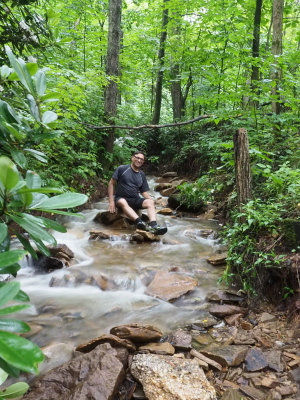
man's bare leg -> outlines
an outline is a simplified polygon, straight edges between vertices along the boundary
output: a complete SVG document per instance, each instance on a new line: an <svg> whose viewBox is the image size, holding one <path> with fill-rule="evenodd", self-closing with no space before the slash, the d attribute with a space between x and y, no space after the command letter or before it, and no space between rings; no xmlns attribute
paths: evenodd
<svg viewBox="0 0 300 400"><path fill-rule="evenodd" d="M145 199L142 204L143 208L147 210L147 212L149 219L150 223L156 221L156 214L154 202L152 199Z"/></svg>
<svg viewBox="0 0 300 400"><path fill-rule="evenodd" d="M138 218L139 218L138 214L130 207L125 199L122 198L118 200L117 204L128 218L134 221Z"/></svg>

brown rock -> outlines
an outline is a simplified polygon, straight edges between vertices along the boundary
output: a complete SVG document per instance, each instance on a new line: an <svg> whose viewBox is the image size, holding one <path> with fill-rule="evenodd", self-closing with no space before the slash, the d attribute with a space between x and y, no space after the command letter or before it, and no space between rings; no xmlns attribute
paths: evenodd
<svg viewBox="0 0 300 400"><path fill-rule="evenodd" d="M171 344L167 342L162 342L164 343L149 343L138 348L139 351L148 351L151 353L159 354L164 355L172 355L175 353L175 349L174 348Z"/></svg>
<svg viewBox="0 0 300 400"><path fill-rule="evenodd" d="M221 253L223 254L218 254L214 256L208 258L207 261L213 265L216 266L222 265L226 264L227 253Z"/></svg>
<svg viewBox="0 0 300 400"><path fill-rule="evenodd" d="M123 219L122 215L121 214L117 212L115 213L111 213L107 211L103 212L98 213L94 219L94 221L95 221L104 225L111 225L116 221Z"/></svg>
<svg viewBox="0 0 300 400"><path fill-rule="evenodd" d="M110 333L119 337L123 339L128 339L136 343L141 343L153 341L158 340L162 337L162 332L157 328L151 325L140 325L135 323L133 324L123 325L115 327L110 330Z"/></svg>
<svg viewBox="0 0 300 400"><path fill-rule="evenodd" d="M263 353L267 363L268 363L269 368L277 372L283 372L284 368L284 366L282 362L281 361L281 351L279 350L271 350L267 351L264 351Z"/></svg>
<svg viewBox="0 0 300 400"><path fill-rule="evenodd" d="M202 334L193 337L192 346L194 348L197 350L201 350L214 342L213 338L208 334Z"/></svg>
<svg viewBox="0 0 300 400"><path fill-rule="evenodd" d="M194 290L198 283L197 280L191 278L186 276L180 275L176 273L167 272L163 271L158 271L153 280L147 288L146 293L151 296L157 297L163 300L168 301L173 300L177 298L190 291Z"/></svg>
<svg viewBox="0 0 300 400"><path fill-rule="evenodd" d="M236 337L238 331L236 327L232 326L222 326L224 327L215 328L211 328L209 331L210 335L214 338L217 343L221 344L228 345L232 344Z"/></svg>
<svg viewBox="0 0 300 400"><path fill-rule="evenodd" d="M99 345L103 343L108 343L113 347L124 347L133 352L136 350L136 346L129 340L125 339L122 339L117 336L113 335L105 334L95 338L94 338L87 342L79 345L76 347L76 351L78 351L84 353L88 353L98 346Z"/></svg>
<svg viewBox="0 0 300 400"><path fill-rule="evenodd" d="M116 284L108 278L105 276L101 274L97 275L92 276L92 280L100 289L104 291L107 290L113 290L117 288Z"/></svg>
<svg viewBox="0 0 300 400"><path fill-rule="evenodd" d="M167 356L163 356L152 354L138 354L133 357L133 361L130 368L132 375L142 384L147 400L216 400L216 394L214 388L207 380L203 371L195 360L183 359Z"/></svg>
<svg viewBox="0 0 300 400"><path fill-rule="evenodd" d="M130 241L133 242L141 243L145 241L145 240L144 236L136 232L134 232L130 237Z"/></svg>
<svg viewBox="0 0 300 400"><path fill-rule="evenodd" d="M208 314L204 317L203 318L193 322L192 327L194 329L204 329L209 328L215 325L220 321L214 317L213 316Z"/></svg>
<svg viewBox="0 0 300 400"><path fill-rule="evenodd" d="M27 400L87 400L97 400L101 399L106 400L112 400L114 397L125 375L123 365L118 358L118 352L107 343L99 346L88 354L84 354L79 356L67 363L52 370L45 375L36 379L31 386L30 391L23 398Z"/></svg>
<svg viewBox="0 0 300 400"><path fill-rule="evenodd" d="M110 238L110 235L104 232L100 231L90 231L89 233L90 235L89 240L106 240Z"/></svg>
<svg viewBox="0 0 300 400"><path fill-rule="evenodd" d="M190 352L191 356L195 357L202 361L203 361L213 368L219 371L223 370L222 369L222 365L216 361L210 358L205 356L205 355L200 352L199 352L194 349L193 348Z"/></svg>
<svg viewBox="0 0 300 400"><path fill-rule="evenodd" d="M228 315L237 314L243 314L243 315L247 313L247 309L232 305L212 305L209 310L210 313L215 316L220 317L224 317Z"/></svg>
<svg viewBox="0 0 300 400"><path fill-rule="evenodd" d="M173 214L173 210L169 208L165 208L160 210L159 211L158 209L157 214L166 215L171 215Z"/></svg>
<svg viewBox="0 0 300 400"><path fill-rule="evenodd" d="M173 346L178 350L188 350L191 348L192 336L187 332L181 329L179 329L177 330L171 334L171 336L170 340Z"/></svg>
<svg viewBox="0 0 300 400"><path fill-rule="evenodd" d="M223 290L216 290L215 292L211 293L208 294L206 298L207 298L208 301L215 302L223 303L223 302L227 303L231 303L234 302L239 303L243 301L244 299L244 297L229 293ZM210 232L214 232L212 231L207 231Z"/></svg>
<svg viewBox="0 0 300 400"><path fill-rule="evenodd" d="M240 325L242 329L247 330L251 330L253 329L253 325L250 322L243 320Z"/></svg>
<svg viewBox="0 0 300 400"><path fill-rule="evenodd" d="M231 326L238 326L239 324L239 322L243 316L243 314L235 314L227 316L224 318L227 324Z"/></svg>
<svg viewBox="0 0 300 400"><path fill-rule="evenodd" d="M68 259L70 259L74 258L74 254L73 252L67 245L63 244L57 244L57 246L53 247L49 247L50 254L53 258L54 257L60 258L56 255L59 253L63 254L64 257Z"/></svg>
<svg viewBox="0 0 300 400"><path fill-rule="evenodd" d="M260 318L260 322L262 322L263 323L276 321L277 317L273 315L266 312L262 313L262 314Z"/></svg>
<svg viewBox="0 0 300 400"><path fill-rule="evenodd" d="M210 346L206 349L202 350L201 353L207 357L214 360L220 364L225 367L232 366L238 366L244 361L248 348L247 346L230 345L226 346Z"/></svg>
<svg viewBox="0 0 300 400"><path fill-rule="evenodd" d="M163 178L173 178L178 176L177 173L178 172L169 171L171 172L167 172L162 175Z"/></svg>
<svg viewBox="0 0 300 400"><path fill-rule="evenodd" d="M224 392L222 397L221 400L243 400L243 399L239 390L237 389L229 388Z"/></svg>
<svg viewBox="0 0 300 400"><path fill-rule="evenodd" d="M137 229L135 233L143 237L144 239L144 241L151 242L155 242L160 241L160 237L157 235L153 235L155 234L145 231L139 230Z"/></svg>
<svg viewBox="0 0 300 400"><path fill-rule="evenodd" d="M160 192L165 189L171 188L172 186L172 184L170 183L160 183L154 187L154 190Z"/></svg>
<svg viewBox="0 0 300 400"><path fill-rule="evenodd" d="M169 196L176 192L177 188L176 190L176 187L169 187L171 188L164 189L160 191L161 195L164 196L168 197Z"/></svg>

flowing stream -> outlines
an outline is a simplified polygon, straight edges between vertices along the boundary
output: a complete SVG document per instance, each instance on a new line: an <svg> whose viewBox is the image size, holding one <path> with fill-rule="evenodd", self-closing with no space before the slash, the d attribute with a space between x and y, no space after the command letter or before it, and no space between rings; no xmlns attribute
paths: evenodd
<svg viewBox="0 0 300 400"><path fill-rule="evenodd" d="M32 306L27 310L18 316L32 324L42 328L30 338L39 345L44 346L54 342L61 342L78 344L109 331L111 327L122 324L135 322L152 324L160 328L165 334L175 327L187 325L200 318L206 308L205 297L208 292L216 289L218 277L222 274L219 269L209 264L205 259L217 251L219 244L210 237L204 238L200 236L200 230L207 229L218 230L217 221L205 221L195 218L180 218L173 216L158 216L158 221L167 225L168 233L162 237L160 242L139 244L129 242L128 237L134 230L110 230L111 240L89 241L89 232L93 230L107 231L107 228L93 221L97 213L108 210L108 203L105 199L95 204L93 209L83 211L83 218L71 217L64 221L67 228L67 234L55 233L57 242L66 244L74 253L75 257L70 267L47 274L38 273L28 262L23 264L18 276L22 288L30 297ZM172 270L198 279L198 288L171 303L146 295L145 290L157 271L168 271ZM92 276L104 275L112 285L111 289L103 290L92 284ZM156 184L153 177L149 182L151 189ZM152 190L151 194L156 198L160 195ZM52 282L60 282L56 287Z"/></svg>

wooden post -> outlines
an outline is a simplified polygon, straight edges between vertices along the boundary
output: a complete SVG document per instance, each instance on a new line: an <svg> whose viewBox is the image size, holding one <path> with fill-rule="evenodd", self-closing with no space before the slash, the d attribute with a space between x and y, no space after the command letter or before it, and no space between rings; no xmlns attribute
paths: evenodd
<svg viewBox="0 0 300 400"><path fill-rule="evenodd" d="M234 144L235 173L238 206L241 207L241 205L247 203L251 199L252 195L251 172L249 150L249 143L248 139L247 130L243 128L239 128L233 138Z"/></svg>

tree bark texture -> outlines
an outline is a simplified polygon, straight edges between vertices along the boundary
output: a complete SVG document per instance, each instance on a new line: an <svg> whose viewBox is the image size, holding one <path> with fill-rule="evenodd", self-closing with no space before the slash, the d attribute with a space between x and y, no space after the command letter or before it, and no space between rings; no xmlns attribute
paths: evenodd
<svg viewBox="0 0 300 400"><path fill-rule="evenodd" d="M271 94L277 98L272 101L272 109L273 113L280 114L280 110L279 95L278 87L282 76L281 69L278 64L277 57L282 54L282 46L283 24L283 18L284 0L273 0L273 24L272 47L272 53L274 57L274 63L273 70L271 73L271 78L275 83L274 87L272 87Z"/></svg>
<svg viewBox="0 0 300 400"><path fill-rule="evenodd" d="M172 64L171 67L170 73L172 81L171 84L171 94L172 100L173 116L173 120L176 121L181 120L182 115L183 99L181 87L181 83L180 72L179 64Z"/></svg>
<svg viewBox="0 0 300 400"><path fill-rule="evenodd" d="M109 82L105 89L104 98L104 108L105 120L112 125L114 124L114 118L117 113L118 89L117 79L119 74L119 59L121 35L121 22L122 0L109 0L109 17L108 38L108 42L106 66L106 72ZM111 130L106 141L106 149L109 153L113 151L114 135L114 130Z"/></svg>
<svg viewBox="0 0 300 400"><path fill-rule="evenodd" d="M259 57L260 43L260 35L261 13L263 0L256 0L256 6L254 20L253 38L252 49L252 56L254 59ZM256 82L254 82L259 80L259 67L253 63L252 68L252 73L251 77L252 89L256 89Z"/></svg>
<svg viewBox="0 0 300 400"><path fill-rule="evenodd" d="M165 46L167 35L168 13L168 9L167 4L168 0L164 0L164 6L162 22L162 27L160 39L160 43L158 55L159 69L157 75L155 95L155 102L153 115L152 122L155 125L159 123L160 117L161 107L162 95L163 77L164 73L163 71L165 52Z"/></svg>
<svg viewBox="0 0 300 400"><path fill-rule="evenodd" d="M236 187L237 193L237 198L238 206L241 207L241 205L247 203L251 199L252 195L252 185L250 161L249 150L249 144L248 139L247 130L243 128L239 128L235 134L233 139L234 143L235 174Z"/></svg>

